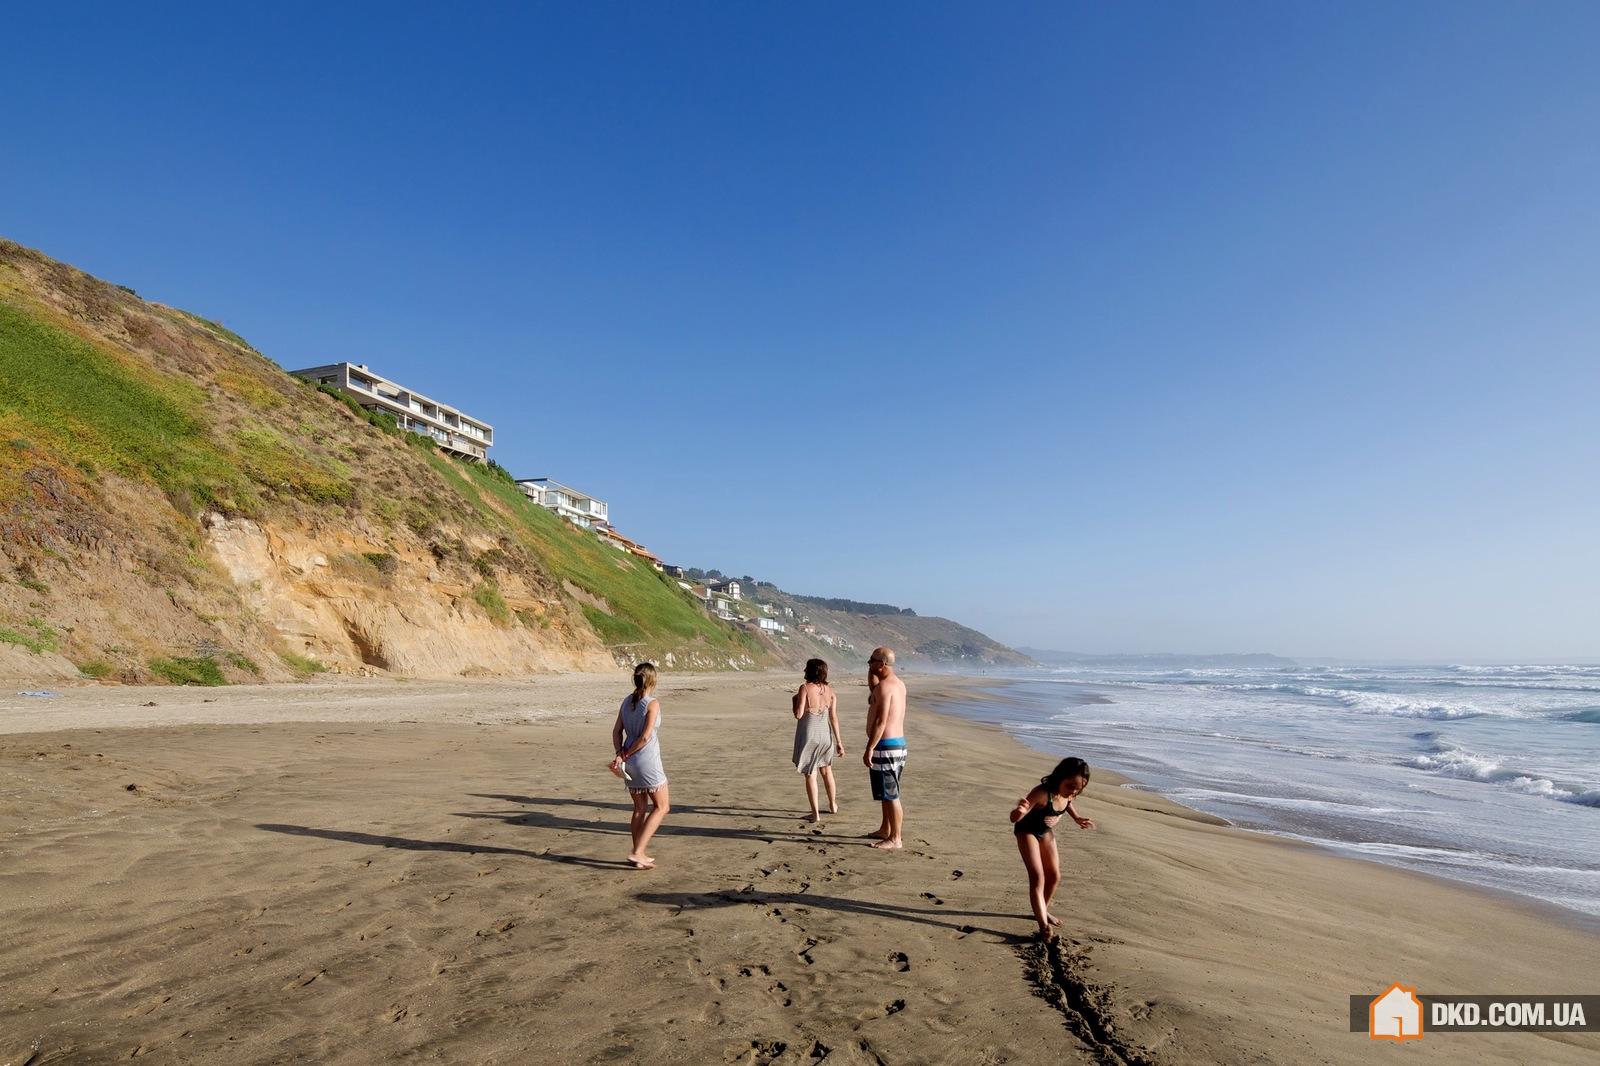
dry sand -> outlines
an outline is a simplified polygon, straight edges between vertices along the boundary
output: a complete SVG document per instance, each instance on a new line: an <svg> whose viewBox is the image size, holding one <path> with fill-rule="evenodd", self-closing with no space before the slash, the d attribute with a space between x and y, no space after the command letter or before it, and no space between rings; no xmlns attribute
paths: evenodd
<svg viewBox="0 0 1600 1066"><path fill-rule="evenodd" d="M610 719L626 679L576 675L522 683L333 684L211 690L68 688L60 700L0 699L0 1063L106 1062L136 1055L160 1062L782 1062L786 1063L1365 1062L1382 1055L1470 1062L1596 1062L1600 1036L1434 1035L1397 1049L1345 1031L1348 994L1380 992L1395 978L1448 992L1594 992L1600 938L1549 909L1233 829L1098 774L1080 806L1102 828L1061 834L1066 881L1056 903L1069 939L1051 952L1023 940L1033 927L1005 810L1049 762L992 729L928 712L961 682L913 675L906 852L880 855L859 838L878 821L859 761L865 690L843 687L843 812L818 829L803 823L803 789L791 766L787 676L668 677L662 742L675 804L646 873L625 869L627 796L605 769Z"/></svg>

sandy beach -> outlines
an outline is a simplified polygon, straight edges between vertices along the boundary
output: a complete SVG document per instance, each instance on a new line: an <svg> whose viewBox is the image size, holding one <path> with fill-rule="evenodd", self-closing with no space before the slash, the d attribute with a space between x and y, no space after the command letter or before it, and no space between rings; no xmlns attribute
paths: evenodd
<svg viewBox="0 0 1600 1066"><path fill-rule="evenodd" d="M1097 772L1079 807L1100 829L1062 833L1064 941L1050 951L1030 942L1025 885L1005 811L1049 764L997 730L935 713L940 697L971 691L972 681L911 675L906 851L876 854L860 836L878 823L859 758L865 689L839 685L849 755L839 764L843 811L818 828L805 824L802 784L790 765L789 675L664 675L662 743L674 804L648 872L627 869L626 793L605 770L611 714L629 686L623 673L513 682L346 683L209 689L66 687L58 699L0 698L0 1064L79 1062L450 1062L1045 1063L1353 1063L1396 1052L1345 1030L1349 994L1378 994L1395 979L1444 992L1593 993L1600 937L1561 912L1225 826ZM1434 1035L1402 1049L1427 1061L1580 1063L1600 1056L1600 1035Z"/></svg>

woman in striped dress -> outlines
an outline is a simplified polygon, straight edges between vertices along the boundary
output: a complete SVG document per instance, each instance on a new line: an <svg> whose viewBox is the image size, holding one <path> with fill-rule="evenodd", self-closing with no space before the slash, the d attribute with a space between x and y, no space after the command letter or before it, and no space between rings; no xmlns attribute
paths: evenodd
<svg viewBox="0 0 1600 1066"><path fill-rule="evenodd" d="M636 869L654 868L655 860L645 853L646 847L669 811L668 782L661 760L658 731L662 704L652 694L657 682L657 672L653 663L638 664L633 673L634 690L621 704L612 732L615 756L610 766L611 772L624 779L633 804L630 826L633 846L627 862Z"/></svg>

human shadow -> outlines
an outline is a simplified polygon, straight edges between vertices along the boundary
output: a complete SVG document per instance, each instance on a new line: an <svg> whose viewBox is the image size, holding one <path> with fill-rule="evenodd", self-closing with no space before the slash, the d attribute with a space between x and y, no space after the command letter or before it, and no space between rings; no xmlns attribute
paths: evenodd
<svg viewBox="0 0 1600 1066"><path fill-rule="evenodd" d="M595 859L582 856L560 854L547 851L541 852L495 845L423 840L402 837L274 823L259 823L254 827L264 831L380 847L416 851L449 852L461 854L496 854L530 858L570 865L578 865L601 869L627 868L627 862Z"/></svg>
<svg viewBox="0 0 1600 1066"><path fill-rule="evenodd" d="M657 829L657 837L671 837L675 836L756 841L764 843L803 843L837 845L850 843L864 844L862 837L831 835L826 833L777 830L772 831L756 828L688 825L668 820ZM454 812L454 816L468 819L497 820L509 825L559 831L605 834L627 834L631 831L625 819L607 822L574 818L539 810L518 809L509 811L480 811ZM687 813L675 803L672 808L672 814Z"/></svg>
<svg viewBox="0 0 1600 1066"><path fill-rule="evenodd" d="M671 806L674 813L728 817L791 819L795 821L803 821L806 813L796 810L781 810L708 805L687 804L674 801ZM543 797L503 794L468 794L473 797L530 805L559 806L580 806L598 809L631 812L631 803L610 802L570 797Z"/></svg>
<svg viewBox="0 0 1600 1066"><path fill-rule="evenodd" d="M802 892L770 892L754 889L748 891L727 889L707 892L637 892L634 898L641 902L673 907L681 911L746 905L764 907L778 904L835 911L878 919L890 919L950 929L965 934L980 932L991 935L1006 943L1026 943L1030 937L991 928L947 920L942 918L1004 918L1022 920L1028 916L1015 913L956 910L944 907L921 908Z"/></svg>

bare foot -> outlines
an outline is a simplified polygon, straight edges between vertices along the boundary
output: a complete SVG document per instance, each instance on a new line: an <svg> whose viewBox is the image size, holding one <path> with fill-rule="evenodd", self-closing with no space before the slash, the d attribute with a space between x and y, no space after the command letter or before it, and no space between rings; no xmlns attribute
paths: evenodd
<svg viewBox="0 0 1600 1066"><path fill-rule="evenodd" d="M838 814L840 808L836 801L830 804L830 812L833 814Z"/></svg>
<svg viewBox="0 0 1600 1066"><path fill-rule="evenodd" d="M816 823L820 822L820 814L817 812L813 812L804 819L807 823Z"/></svg>
<svg viewBox="0 0 1600 1066"><path fill-rule="evenodd" d="M655 868L655 860L647 856L636 857L630 856L627 861L633 868L643 870Z"/></svg>
<svg viewBox="0 0 1600 1066"><path fill-rule="evenodd" d="M886 830L880 829L863 835L865 838L881 840L887 840Z"/></svg>
<svg viewBox="0 0 1600 1066"><path fill-rule="evenodd" d="M1035 935L1035 939L1045 943L1053 942L1057 936L1056 931L1047 926L1040 929Z"/></svg>
<svg viewBox="0 0 1600 1066"><path fill-rule="evenodd" d="M903 847L902 843L898 840L886 839L880 839L879 842L870 845L873 849L880 850L897 850Z"/></svg>
<svg viewBox="0 0 1600 1066"><path fill-rule="evenodd" d="M1062 924L1060 919L1052 914L1048 913L1046 914L1047 920L1050 926L1059 926Z"/></svg>

